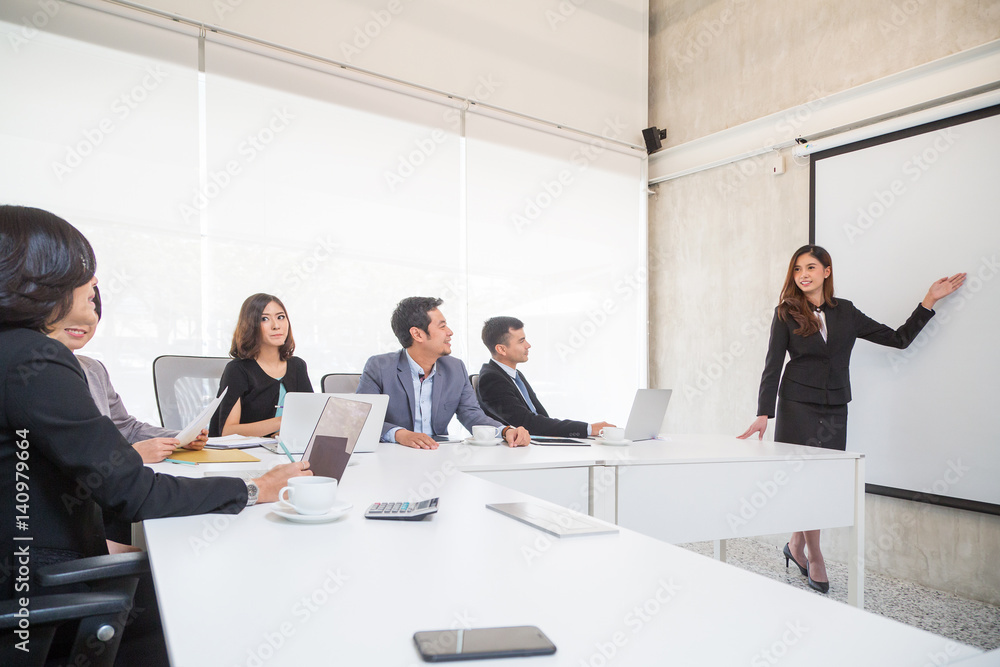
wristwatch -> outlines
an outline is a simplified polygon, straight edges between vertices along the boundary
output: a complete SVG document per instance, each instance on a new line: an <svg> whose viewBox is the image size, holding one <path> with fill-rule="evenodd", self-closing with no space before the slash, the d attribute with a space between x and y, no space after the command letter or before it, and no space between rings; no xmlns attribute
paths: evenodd
<svg viewBox="0 0 1000 667"><path fill-rule="evenodd" d="M247 488L247 500L246 507L253 506L257 501L259 492L259 488L253 480L245 480Z"/></svg>

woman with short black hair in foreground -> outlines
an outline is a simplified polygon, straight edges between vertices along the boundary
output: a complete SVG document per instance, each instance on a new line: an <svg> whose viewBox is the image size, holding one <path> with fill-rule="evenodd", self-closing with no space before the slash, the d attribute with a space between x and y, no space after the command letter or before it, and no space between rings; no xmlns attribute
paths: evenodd
<svg viewBox="0 0 1000 667"><path fill-rule="evenodd" d="M124 439L110 419L100 414L90 393L84 373L69 349L45 334L69 321L95 324L94 295L96 261L90 244L79 231L57 216L39 209L0 205L0 502L4 519L0 532L3 557L9 567L17 537L30 537L32 571L47 564L108 553L101 511L108 508L127 521L217 512L236 513L255 502L272 502L290 477L311 474L302 463L284 464L254 480L218 477L202 479L181 478L156 473L144 466L140 454ZM30 505L25 511L15 509L17 471L30 479ZM16 568L0 566L0 598L13 598ZM15 514L30 516L15 536Z"/></svg>

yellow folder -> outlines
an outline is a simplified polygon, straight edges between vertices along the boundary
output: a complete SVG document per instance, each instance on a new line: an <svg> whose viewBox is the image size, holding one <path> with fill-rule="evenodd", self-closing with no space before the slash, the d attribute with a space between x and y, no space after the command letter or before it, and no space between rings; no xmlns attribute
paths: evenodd
<svg viewBox="0 0 1000 667"><path fill-rule="evenodd" d="M259 462L260 459L244 452L240 450L214 450L210 449L194 450L180 449L175 451L166 459L197 463L242 462Z"/></svg>

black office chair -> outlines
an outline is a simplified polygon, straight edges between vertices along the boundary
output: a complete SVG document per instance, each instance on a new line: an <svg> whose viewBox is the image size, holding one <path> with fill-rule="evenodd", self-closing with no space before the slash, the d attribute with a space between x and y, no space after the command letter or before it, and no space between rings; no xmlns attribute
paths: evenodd
<svg viewBox="0 0 1000 667"><path fill-rule="evenodd" d="M475 374L471 374L469 377L472 387L478 400L479 396L478 392L479 378L479 373Z"/></svg>
<svg viewBox="0 0 1000 667"><path fill-rule="evenodd" d="M42 667L49 658L53 639L58 628L65 623L79 621L71 652L68 656L51 656L67 664L85 664L94 667L111 667L114 663L133 604L133 598L140 576L149 572L148 558L143 552L78 559L40 568L35 579L42 588L35 588L30 597L29 618L25 620L18 599L0 601L0 655L4 664L16 664ZM45 589L86 583L89 592L44 594ZM28 624L29 633L18 634ZM29 651L20 650L19 644ZM22 644L26 636L29 643Z"/></svg>

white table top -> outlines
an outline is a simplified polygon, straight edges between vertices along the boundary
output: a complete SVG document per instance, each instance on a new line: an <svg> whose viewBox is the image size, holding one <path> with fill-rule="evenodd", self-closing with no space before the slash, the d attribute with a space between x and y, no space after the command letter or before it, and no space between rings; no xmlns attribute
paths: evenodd
<svg viewBox="0 0 1000 667"><path fill-rule="evenodd" d="M661 439L637 442L627 446L615 446L599 444L594 440L589 446L565 446L535 445L513 449L504 445L485 447L462 444L443 444L439 449L467 470L490 470L547 467L562 467L604 465L618 466L624 465L715 463L770 460L777 461L847 459L864 458L860 452L844 452L768 441L740 440L733 436L686 434L665 436ZM375 454L385 462L417 452L407 448L380 445Z"/></svg>
<svg viewBox="0 0 1000 667"><path fill-rule="evenodd" d="M526 624L538 625L559 647L555 656L530 658L534 665L656 665L707 665L770 664L764 652L786 664L839 665L925 664L928 656L945 650L953 658L977 655L977 650L720 563L622 528L618 535L557 539L484 508L487 503L531 500L528 496L458 471L459 448L447 445L435 452L384 445L345 472L340 498L355 503L350 514L332 523L311 525L287 523L263 504L235 516L211 515L148 521L145 529L173 665L290 665L422 665L412 643L413 631ZM402 499L427 482L442 499L438 514L420 523L364 520L363 509L373 502ZM580 454L588 448L492 448L472 452L476 467L582 463L595 460ZM658 446L702 448L686 456L678 449L669 456L701 460L708 453L739 455L697 438ZM784 457L787 446L761 443L769 456ZM169 472L190 475L205 469L170 465ZM652 458L637 447L625 450L640 463Z"/></svg>

